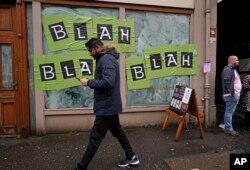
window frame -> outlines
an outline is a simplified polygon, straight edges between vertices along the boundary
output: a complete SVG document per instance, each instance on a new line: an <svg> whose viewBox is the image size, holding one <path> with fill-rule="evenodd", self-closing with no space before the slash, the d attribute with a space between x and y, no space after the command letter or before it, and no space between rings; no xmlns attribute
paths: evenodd
<svg viewBox="0 0 250 170"><path fill-rule="evenodd" d="M192 28L192 23L193 19L194 9L186 8L169 7L155 6L144 5L126 4L122 3L104 2L93 2L91 1L85 2L74 0L69 1L63 0L53 0L55 1L47 0L35 0L36 3L41 3L41 7L43 4L48 5L61 5L85 7L90 7L113 8L111 9L117 8L119 12L119 14L118 18L120 19L124 19L126 14L126 10L135 10L142 11L161 12L166 13L183 14L190 15L190 28L191 26ZM126 79L125 62L125 53L121 53L120 56L120 64L121 86L121 95L123 106L123 113L136 112L154 112L161 111L165 109L166 105L158 105L136 106L127 106L126 103L126 87L125 83ZM79 114L79 110L81 110L80 112L84 114L91 114L93 113L93 109L88 107L89 108L72 108L50 109L45 109L44 107L44 115L56 115L75 114ZM34 2L34 0L24 0L22 1L29 2ZM192 32L190 32L190 37L192 37ZM191 76L190 79L190 84L191 82Z"/></svg>

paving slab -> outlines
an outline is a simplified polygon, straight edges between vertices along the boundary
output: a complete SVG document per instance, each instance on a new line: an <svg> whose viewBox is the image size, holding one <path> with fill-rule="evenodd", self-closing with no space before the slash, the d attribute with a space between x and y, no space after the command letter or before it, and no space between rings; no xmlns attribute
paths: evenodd
<svg viewBox="0 0 250 170"><path fill-rule="evenodd" d="M168 159L165 160L171 170L228 170L229 168L229 153L227 152L223 153L205 153L193 155L188 155L176 158L172 158Z"/></svg>
<svg viewBox="0 0 250 170"><path fill-rule="evenodd" d="M221 129L216 127L210 128L204 128L204 138L200 140L197 127L189 126L189 129L183 129L178 142L173 141L176 133L177 126L168 126L166 130L162 132L161 127L156 126L152 127L143 127L124 129L133 147L141 162L139 166L133 167L121 168L117 167L117 162L125 158L125 154L117 140L108 132L91 163L88 170L124 170L128 169L133 170L183 170L184 167L190 168L200 168L200 170L209 169L218 169L223 167L227 170L229 165L227 161L228 159L226 153L233 153L238 150L241 153L250 153L250 132L243 129L237 128L240 133L240 137L234 137L224 134ZM73 133L55 134L48 134L44 136L32 136L28 138L19 139L15 138L10 138L0 139L0 170L70 170L74 169L76 165L81 158L87 146L90 132L71 132Z"/></svg>

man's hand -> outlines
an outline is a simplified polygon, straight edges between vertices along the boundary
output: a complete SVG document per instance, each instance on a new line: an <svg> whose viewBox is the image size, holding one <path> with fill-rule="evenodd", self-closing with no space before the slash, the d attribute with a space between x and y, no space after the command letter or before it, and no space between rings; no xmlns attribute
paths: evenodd
<svg viewBox="0 0 250 170"><path fill-rule="evenodd" d="M88 86L88 83L89 79L85 78L81 78L80 81L83 86Z"/></svg>

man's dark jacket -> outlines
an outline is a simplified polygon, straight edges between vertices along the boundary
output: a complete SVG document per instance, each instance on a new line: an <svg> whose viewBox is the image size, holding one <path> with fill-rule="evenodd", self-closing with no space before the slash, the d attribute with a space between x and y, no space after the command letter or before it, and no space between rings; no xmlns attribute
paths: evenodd
<svg viewBox="0 0 250 170"><path fill-rule="evenodd" d="M233 96L234 96L234 86L235 72L234 74L235 70L235 69L233 65L229 65L225 66L221 75L222 85L222 92L223 96L225 94L229 94Z"/></svg>
<svg viewBox="0 0 250 170"><path fill-rule="evenodd" d="M122 106L120 92L120 81L119 64L117 60L119 59L119 56L115 49L112 49L102 54L97 54L99 55L95 56L96 62L95 77L94 79L89 81L88 86L92 89L94 89L94 111L95 115L103 116L106 115L112 115L117 114L122 111Z"/></svg>

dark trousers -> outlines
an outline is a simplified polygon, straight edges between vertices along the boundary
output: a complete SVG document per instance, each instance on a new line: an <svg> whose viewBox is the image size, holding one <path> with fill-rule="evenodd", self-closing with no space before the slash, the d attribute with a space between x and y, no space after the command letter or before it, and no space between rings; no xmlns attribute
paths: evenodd
<svg viewBox="0 0 250 170"><path fill-rule="evenodd" d="M126 155L126 158L131 158L134 154L133 150L126 135L122 129L120 123L118 114L114 114L116 115L100 116L96 116L94 124L90 134L89 141L87 148L84 155L83 156L80 163L78 165L78 169L83 169L83 170L87 169L88 166L94 156L100 145L108 130L110 130L110 131L114 137L116 137L124 150Z"/></svg>

